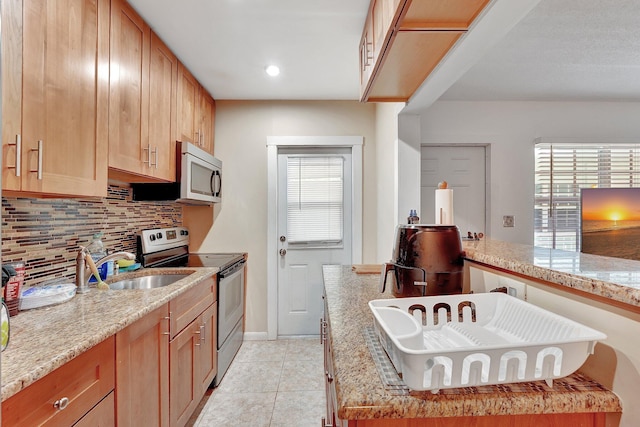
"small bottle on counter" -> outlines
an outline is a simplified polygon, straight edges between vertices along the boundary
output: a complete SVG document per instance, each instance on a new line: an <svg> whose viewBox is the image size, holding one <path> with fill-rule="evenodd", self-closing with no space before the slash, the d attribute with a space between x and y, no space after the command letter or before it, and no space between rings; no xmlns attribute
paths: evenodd
<svg viewBox="0 0 640 427"><path fill-rule="evenodd" d="M103 243L101 239L103 235L102 231L94 234L93 240L87 247L87 249L92 258L96 263L107 255L107 252L104 247ZM109 269L113 275L113 262L111 261L98 266L98 271L101 277L101 280L105 280L109 274ZM97 282L96 278L92 275L89 280L89 282ZM108 264L111 263L111 266Z"/></svg>
<svg viewBox="0 0 640 427"><path fill-rule="evenodd" d="M410 212L408 219L408 224L419 224L419 218L415 209L411 209Z"/></svg>

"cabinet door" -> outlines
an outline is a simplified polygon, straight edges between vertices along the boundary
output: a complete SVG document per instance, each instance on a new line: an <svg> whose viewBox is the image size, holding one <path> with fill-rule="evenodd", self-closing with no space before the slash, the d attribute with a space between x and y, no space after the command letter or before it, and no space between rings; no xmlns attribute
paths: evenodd
<svg viewBox="0 0 640 427"><path fill-rule="evenodd" d="M373 17L371 8L369 13L367 16L359 49L360 53L360 76L361 92L363 99L372 76L374 60L373 37Z"/></svg>
<svg viewBox="0 0 640 427"><path fill-rule="evenodd" d="M2 52L1 59L2 83L2 189L19 191L21 187L22 168L20 162L22 158L21 142L22 134L22 43L22 0L4 0L0 3L2 23L1 28Z"/></svg>
<svg viewBox="0 0 640 427"><path fill-rule="evenodd" d="M200 331L199 322L195 321L189 325L170 342L170 382L171 386L170 397L170 408L171 426L181 426L185 425L199 402L200 398L196 393L196 359L201 346Z"/></svg>
<svg viewBox="0 0 640 427"><path fill-rule="evenodd" d="M54 0L48 1L24 0L22 43L22 97L21 174L21 191L55 194L106 196L107 126L107 114L108 90L107 83L109 0ZM16 182L7 182L8 186L16 188ZM15 152L6 161L15 161ZM16 140L13 134L8 142ZM14 127L10 132L17 133Z"/></svg>
<svg viewBox="0 0 640 427"><path fill-rule="evenodd" d="M168 305L165 304L116 334L116 402L117 424L121 426L137 426L142 425L169 426L169 318Z"/></svg>
<svg viewBox="0 0 640 427"><path fill-rule="evenodd" d="M201 147L206 151L213 154L214 150L214 130L215 108L215 101L201 86L200 95L199 111L200 117L200 135L199 133Z"/></svg>
<svg viewBox="0 0 640 427"><path fill-rule="evenodd" d="M149 84L150 88L149 111L149 144L145 153L150 164L149 175L169 181L175 181L175 152L177 117L176 113L177 79L178 62L176 57L166 46L155 33L151 33L151 46Z"/></svg>
<svg viewBox="0 0 640 427"><path fill-rule="evenodd" d="M200 336L200 344L198 353L196 371L196 383L198 400L206 393L206 392L217 373L217 302L207 309L200 317Z"/></svg>
<svg viewBox="0 0 640 427"><path fill-rule="evenodd" d="M177 135L179 141L197 143L199 135L199 120L197 113L199 98L199 83L184 66L180 63L178 69L178 98L177 103L178 125L178 131Z"/></svg>
<svg viewBox="0 0 640 427"><path fill-rule="evenodd" d="M109 118L109 167L133 173L144 173L144 161L148 159L148 154L149 80L150 28L124 0L112 0L111 9L110 53Z"/></svg>

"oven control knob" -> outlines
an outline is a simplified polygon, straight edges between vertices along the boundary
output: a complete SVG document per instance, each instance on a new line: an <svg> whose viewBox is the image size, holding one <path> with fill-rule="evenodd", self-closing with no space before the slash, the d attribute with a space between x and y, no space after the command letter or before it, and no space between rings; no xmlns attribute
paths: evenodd
<svg viewBox="0 0 640 427"><path fill-rule="evenodd" d="M157 233L156 234L156 238L160 239L162 238L162 234L163 233L159 232Z"/></svg>
<svg viewBox="0 0 640 427"><path fill-rule="evenodd" d="M152 233L149 237L150 242L151 241L155 241L156 239L155 235L153 234Z"/></svg>

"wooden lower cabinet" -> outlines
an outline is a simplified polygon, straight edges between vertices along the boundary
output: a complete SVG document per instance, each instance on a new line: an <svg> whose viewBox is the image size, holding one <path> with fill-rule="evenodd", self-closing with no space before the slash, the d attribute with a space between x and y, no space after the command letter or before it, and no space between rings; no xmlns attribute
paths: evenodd
<svg viewBox="0 0 640 427"><path fill-rule="evenodd" d="M519 427L584 427L591 426L604 427L606 415L602 413L586 413L582 414L550 414L528 415L465 417L435 418L423 419L385 419L353 420L332 426L353 427L467 427L496 427L500 426Z"/></svg>
<svg viewBox="0 0 640 427"><path fill-rule="evenodd" d="M37 425L52 426L72 425L94 409L99 403L101 416L113 419L114 409L113 400L102 400L108 395L113 395L114 385L114 338L110 337L65 364L2 403L2 424L8 426L33 426Z"/></svg>
<svg viewBox="0 0 640 427"><path fill-rule="evenodd" d="M171 426L184 426L189 419L216 375L217 362L216 333L217 302L215 302L172 339L170 343L170 408Z"/></svg>
<svg viewBox="0 0 640 427"><path fill-rule="evenodd" d="M116 334L116 407L117 423L118 427L135 426L169 426L169 314L168 303L143 317Z"/></svg>
<svg viewBox="0 0 640 427"><path fill-rule="evenodd" d="M81 419L73 427L110 427L115 426L115 414L114 410L115 406L115 392L113 391L99 403Z"/></svg>

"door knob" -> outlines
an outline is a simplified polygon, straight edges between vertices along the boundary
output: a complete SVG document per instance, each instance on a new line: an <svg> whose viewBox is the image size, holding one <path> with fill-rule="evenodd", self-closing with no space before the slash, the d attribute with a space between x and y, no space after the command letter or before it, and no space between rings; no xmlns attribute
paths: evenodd
<svg viewBox="0 0 640 427"><path fill-rule="evenodd" d="M286 254L286 249L280 249L279 252L280 256L285 256Z"/></svg>
<svg viewBox="0 0 640 427"><path fill-rule="evenodd" d="M283 235L282 234L279 238L279 239L281 242L285 242L286 241L286 237Z"/></svg>

